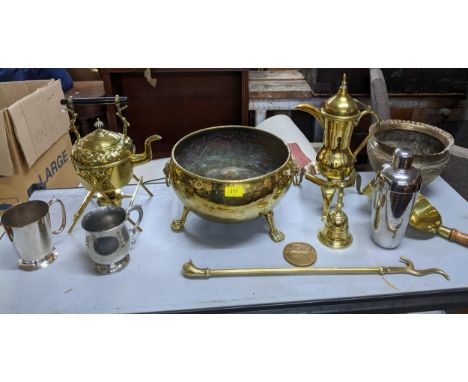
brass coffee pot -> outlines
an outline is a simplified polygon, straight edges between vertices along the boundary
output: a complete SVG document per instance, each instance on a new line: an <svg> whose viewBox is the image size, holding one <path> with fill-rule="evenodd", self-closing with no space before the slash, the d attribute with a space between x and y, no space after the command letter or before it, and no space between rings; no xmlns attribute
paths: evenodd
<svg viewBox="0 0 468 382"><path fill-rule="evenodd" d="M374 116L380 125L380 120L377 114L368 106L349 96L345 73L341 85L337 93L329 99L320 109L312 105L306 104L298 104L294 109L306 112L314 116L324 129L324 139L323 146L317 154L316 162L306 170L305 178L321 187L323 202L322 220L327 223L326 232L318 235L323 244L337 248L345 248L351 244L351 236L340 231L337 222L336 229L341 232L339 236L345 238L341 241L333 240L323 240L324 237L333 234L333 222L327 218L331 202L337 189L354 186L357 175L354 166L357 154L365 147L370 136L369 134L353 152L349 149L354 128L360 121L362 117L369 114ZM364 110L358 109L360 105Z"/></svg>
<svg viewBox="0 0 468 382"><path fill-rule="evenodd" d="M82 184L89 192L74 217L72 225L68 232L71 232L90 200L97 194L99 205L120 205L123 198L128 197L122 193L121 188L127 185L133 177L139 182L136 191L140 185L152 196L152 194L146 187L133 173L133 167L146 163L152 159L151 143L162 138L158 135L151 135L145 141L144 152L137 154L134 143L126 133L130 124L121 113L127 106L122 107L121 103L127 103L127 97L117 97L83 98L69 98L60 102L67 105L67 109L71 115L70 130L74 132L76 139L72 149L71 160ZM117 110L116 114L123 123L123 133L112 131L105 129L103 122L98 119L94 125L96 130L82 138L75 125L77 114L74 110L74 105L83 105L85 104L115 104Z"/></svg>

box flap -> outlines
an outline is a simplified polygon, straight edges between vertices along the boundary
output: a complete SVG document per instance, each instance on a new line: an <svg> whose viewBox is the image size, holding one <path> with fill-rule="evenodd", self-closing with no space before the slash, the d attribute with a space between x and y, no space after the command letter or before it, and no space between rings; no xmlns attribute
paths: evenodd
<svg viewBox="0 0 468 382"><path fill-rule="evenodd" d="M9 176L14 174L14 170L9 148L8 143L6 129L5 121L4 119L6 111L2 110L0 113L0 176Z"/></svg>
<svg viewBox="0 0 468 382"><path fill-rule="evenodd" d="M33 165L40 156L62 136L68 132L68 128L69 120L68 113L64 112L60 104L60 100L64 97L62 89L59 81L49 81L47 85L40 88L16 102L7 108L14 126L15 134L29 167Z"/></svg>
<svg viewBox="0 0 468 382"><path fill-rule="evenodd" d="M32 80L30 81L22 81L0 82L0 109L6 108L25 97L39 88L45 86L50 80Z"/></svg>

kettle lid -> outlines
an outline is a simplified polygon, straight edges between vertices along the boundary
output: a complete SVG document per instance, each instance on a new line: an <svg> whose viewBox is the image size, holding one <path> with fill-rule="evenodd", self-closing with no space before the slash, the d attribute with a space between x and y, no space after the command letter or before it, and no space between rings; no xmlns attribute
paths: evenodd
<svg viewBox="0 0 468 382"><path fill-rule="evenodd" d="M79 146L83 149L108 149L116 145L121 141L122 137L121 133L111 131L103 128L104 126L103 122L98 118L94 125L94 127L97 129L79 140Z"/></svg>
<svg viewBox="0 0 468 382"><path fill-rule="evenodd" d="M339 89L337 93L329 99L324 106L324 111L328 114L336 116L346 117L350 117L359 114L359 110L356 101L349 95L348 90L346 79L346 74L343 74L342 82Z"/></svg>
<svg viewBox="0 0 468 382"><path fill-rule="evenodd" d="M98 119L95 124L96 130L75 142L72 151L72 161L76 164L83 166L93 166L106 165L120 161L127 158L135 152L135 146L129 137L117 132L111 131L103 128L104 126L103 122Z"/></svg>

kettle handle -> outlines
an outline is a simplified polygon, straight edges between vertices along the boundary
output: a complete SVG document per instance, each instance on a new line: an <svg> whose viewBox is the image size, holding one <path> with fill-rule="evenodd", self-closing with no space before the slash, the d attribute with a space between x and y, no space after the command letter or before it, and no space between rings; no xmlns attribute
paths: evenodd
<svg viewBox="0 0 468 382"><path fill-rule="evenodd" d="M369 114L374 116L377 122L377 130L380 126L380 119L378 115L367 106L366 109L361 112L355 123L356 127L359 123L362 117ZM364 140L363 140L353 153L353 161L355 160L357 155L364 147L367 143L372 134L370 131ZM357 100L355 100L358 104L364 105L364 104Z"/></svg>

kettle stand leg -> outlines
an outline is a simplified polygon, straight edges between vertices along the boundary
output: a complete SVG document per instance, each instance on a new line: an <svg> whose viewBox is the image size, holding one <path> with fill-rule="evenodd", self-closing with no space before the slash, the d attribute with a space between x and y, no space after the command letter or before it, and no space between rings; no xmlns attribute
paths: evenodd
<svg viewBox="0 0 468 382"><path fill-rule="evenodd" d="M93 197L96 192L96 190L91 190L93 191L89 191L78 210L77 211L74 216L73 219L72 225L70 227L67 232L71 233L79 219L85 209Z"/></svg>
<svg viewBox="0 0 468 382"><path fill-rule="evenodd" d="M141 183L141 185L143 188L149 195L151 198L153 195L153 194L146 186L142 180L142 178L143 177L139 178L134 174L133 173L133 177L137 182Z"/></svg>
<svg viewBox="0 0 468 382"><path fill-rule="evenodd" d="M266 219L270 229L270 235L271 239L275 242L279 242L283 240L284 240L285 236L284 233L279 230L275 227L274 220L274 216L273 211L269 210L271 211L265 212L267 213L262 214Z"/></svg>
<svg viewBox="0 0 468 382"><path fill-rule="evenodd" d="M181 216L180 219L173 220L171 223L171 229L175 232L180 232L183 230L184 226L187 216L190 211L190 210L185 207L183 207L183 211Z"/></svg>

